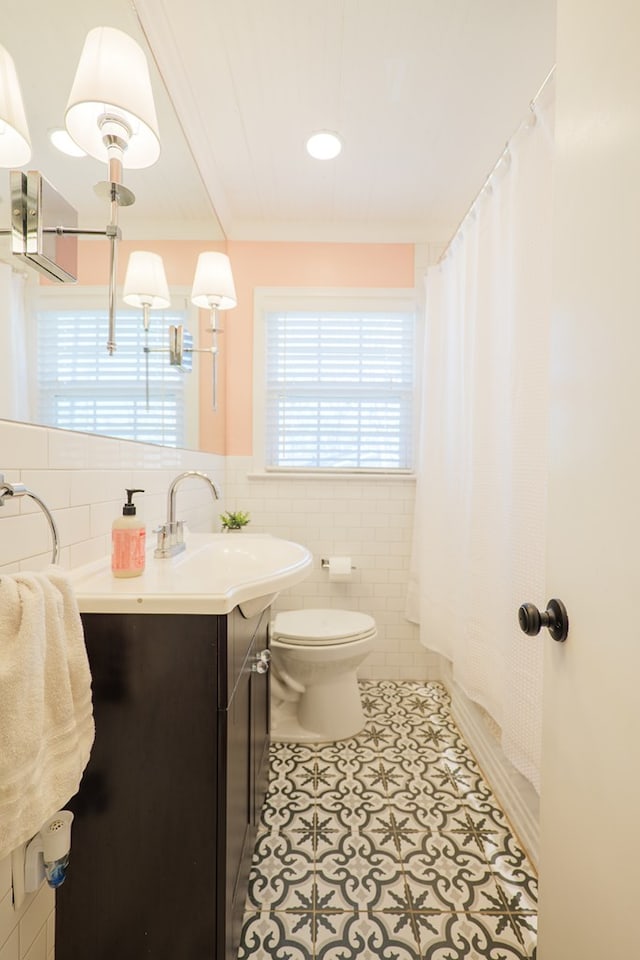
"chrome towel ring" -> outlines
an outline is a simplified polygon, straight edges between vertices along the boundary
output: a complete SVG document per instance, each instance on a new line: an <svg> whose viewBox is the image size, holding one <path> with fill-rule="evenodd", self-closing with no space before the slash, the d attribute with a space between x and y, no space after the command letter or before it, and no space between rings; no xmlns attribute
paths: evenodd
<svg viewBox="0 0 640 960"><path fill-rule="evenodd" d="M58 564L60 553L60 540L58 530L54 519L49 509L42 499L36 494L31 491L22 482L15 482L11 483L4 480L4 474L0 473L0 506L4 506L4 497L27 496L34 500L39 506L43 512L48 522L50 528L52 539L52 564Z"/></svg>

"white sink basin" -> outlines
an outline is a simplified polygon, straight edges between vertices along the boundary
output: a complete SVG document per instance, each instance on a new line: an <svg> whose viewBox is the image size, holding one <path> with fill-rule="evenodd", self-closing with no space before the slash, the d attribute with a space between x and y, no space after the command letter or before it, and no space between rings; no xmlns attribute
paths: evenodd
<svg viewBox="0 0 640 960"><path fill-rule="evenodd" d="M312 556L306 548L296 543L267 535L256 535L243 532L226 534L189 534L185 551L171 558L155 560L152 551L148 553L145 572L139 577L121 579L112 577L109 559L77 568L69 572L81 613L153 613L226 614L239 604L249 616L268 605L280 591L303 580L311 571Z"/></svg>

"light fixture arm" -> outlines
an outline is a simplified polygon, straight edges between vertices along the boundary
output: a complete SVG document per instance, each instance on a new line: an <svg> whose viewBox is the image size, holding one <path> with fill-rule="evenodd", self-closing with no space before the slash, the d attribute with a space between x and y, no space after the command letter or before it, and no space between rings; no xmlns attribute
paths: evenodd
<svg viewBox="0 0 640 960"><path fill-rule="evenodd" d="M119 233L117 223L112 222L107 229L114 228L113 232L108 234L110 242L109 292L108 297L108 329L107 350L110 356L114 354L116 347L115 330L116 292L117 266L117 242Z"/></svg>
<svg viewBox="0 0 640 960"><path fill-rule="evenodd" d="M149 410L150 404L149 370L149 357L150 349L148 345L149 335L148 306L144 312L144 319L145 323L144 330L145 344L144 348L145 360L145 391L146 409Z"/></svg>
<svg viewBox="0 0 640 960"><path fill-rule="evenodd" d="M108 155L108 181L96 185L95 190L100 196L108 195L110 207L110 220L106 231L110 241L108 313L108 328L107 351L112 356L116 349L115 331L117 271L117 244L120 234L118 223L118 206L129 206L135 202L135 195L122 184L123 156L131 132L129 127L122 120L105 115L99 121Z"/></svg>
<svg viewBox="0 0 640 960"><path fill-rule="evenodd" d="M121 237L121 232L117 222L117 210L118 204L115 200L112 204L111 221L104 230L57 227L50 231L60 235L97 236L105 236L110 241L110 258L108 296L108 329L107 350L111 356L116 350L115 333L117 265L117 244Z"/></svg>
<svg viewBox="0 0 640 960"><path fill-rule="evenodd" d="M73 235L78 236L85 236L110 237L110 227L103 229L87 229L70 227L56 226L57 227L44 228L42 232L45 234L54 233L59 236L69 236ZM0 228L0 236L4 236L11 235L14 231L10 228ZM121 240L121 234L118 228L117 237Z"/></svg>
<svg viewBox="0 0 640 960"><path fill-rule="evenodd" d="M211 298L210 299L211 318L212 322L211 328L212 338L212 345L211 349L212 355L212 406L214 411L217 411L218 377L218 349L217 338L218 332L222 332L218 327L218 306L220 302L220 298Z"/></svg>
<svg viewBox="0 0 640 960"><path fill-rule="evenodd" d="M214 332L214 343L209 347L192 347L192 336L184 330L183 326L170 326L170 345L169 349L170 359L170 365L189 371L192 367L185 364L185 356L197 353L205 353L211 355L212 361L212 410L217 411L217 383L218 379L217 360L219 350L215 334L224 332L216 327L209 328L208 332Z"/></svg>

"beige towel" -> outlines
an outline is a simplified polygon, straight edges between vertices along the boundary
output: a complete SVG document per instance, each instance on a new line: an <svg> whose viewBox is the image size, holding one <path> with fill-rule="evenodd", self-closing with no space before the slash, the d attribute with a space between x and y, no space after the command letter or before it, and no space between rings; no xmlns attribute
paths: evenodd
<svg viewBox="0 0 640 960"><path fill-rule="evenodd" d="M44 822L68 801L77 791L94 739L90 673L79 612L73 591L64 573L56 567L41 573L23 573L0 576L0 861L17 846L35 834Z"/></svg>

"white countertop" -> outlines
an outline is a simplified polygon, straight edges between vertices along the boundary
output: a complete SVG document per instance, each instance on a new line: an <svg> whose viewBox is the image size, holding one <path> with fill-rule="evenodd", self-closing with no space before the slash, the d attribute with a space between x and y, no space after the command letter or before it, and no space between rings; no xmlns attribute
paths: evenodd
<svg viewBox="0 0 640 960"><path fill-rule="evenodd" d="M248 616L267 606L280 591L303 580L311 572L312 556L308 550L299 544L268 535L252 534L242 531L237 533L213 534L189 534L185 551L171 558L155 559L152 550L148 552L145 571L141 576L132 578L116 578L112 575L109 558L71 570L69 574L81 613L132 613L227 614L238 604Z"/></svg>

